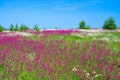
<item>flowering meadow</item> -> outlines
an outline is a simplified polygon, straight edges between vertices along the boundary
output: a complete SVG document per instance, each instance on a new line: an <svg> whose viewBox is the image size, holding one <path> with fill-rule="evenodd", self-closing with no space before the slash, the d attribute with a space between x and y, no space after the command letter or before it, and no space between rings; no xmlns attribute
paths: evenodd
<svg viewBox="0 0 120 80"><path fill-rule="evenodd" d="M73 30L49 30L37 31L27 30L29 31L21 32L1 32L0 35L0 80L120 80L120 32L112 31L91 32L87 31ZM22 35L18 33L24 33L28 35Z"/></svg>

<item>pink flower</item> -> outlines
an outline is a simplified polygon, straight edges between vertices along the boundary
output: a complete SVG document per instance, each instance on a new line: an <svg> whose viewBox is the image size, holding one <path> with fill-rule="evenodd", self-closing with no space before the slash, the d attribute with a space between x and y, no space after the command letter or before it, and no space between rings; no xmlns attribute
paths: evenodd
<svg viewBox="0 0 120 80"><path fill-rule="evenodd" d="M88 59L91 60L91 57L89 53L88 55Z"/></svg>
<svg viewBox="0 0 120 80"><path fill-rule="evenodd" d="M43 69L46 70L48 69L48 65L46 63L42 62L41 64Z"/></svg>
<svg viewBox="0 0 120 80"><path fill-rule="evenodd" d="M35 61L39 61L40 60L40 56L36 56Z"/></svg>
<svg viewBox="0 0 120 80"><path fill-rule="evenodd" d="M118 65L118 61L116 59L114 62L115 67L116 66Z"/></svg>
<svg viewBox="0 0 120 80"><path fill-rule="evenodd" d="M2 60L2 56L0 54L0 64Z"/></svg>
<svg viewBox="0 0 120 80"><path fill-rule="evenodd" d="M52 74L55 70L52 68L49 69L49 74Z"/></svg>
<svg viewBox="0 0 120 80"><path fill-rule="evenodd" d="M110 80L110 75L107 75L106 80Z"/></svg>
<svg viewBox="0 0 120 80"><path fill-rule="evenodd" d="M83 71L81 70L79 70L75 72L78 76L81 76Z"/></svg>
<svg viewBox="0 0 120 80"><path fill-rule="evenodd" d="M107 65L106 70L107 71L112 71L113 69L114 68L110 65Z"/></svg>
<svg viewBox="0 0 120 80"><path fill-rule="evenodd" d="M99 69L103 70L102 69L104 68L104 64L100 63L98 65Z"/></svg>

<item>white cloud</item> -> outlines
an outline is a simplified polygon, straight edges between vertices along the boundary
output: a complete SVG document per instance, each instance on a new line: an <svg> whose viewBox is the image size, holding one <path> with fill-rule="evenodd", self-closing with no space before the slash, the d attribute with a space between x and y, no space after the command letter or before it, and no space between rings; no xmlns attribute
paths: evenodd
<svg viewBox="0 0 120 80"><path fill-rule="evenodd" d="M88 2L90 3L90 4L94 6L95 5L101 4L105 2L102 0L92 0Z"/></svg>
<svg viewBox="0 0 120 80"><path fill-rule="evenodd" d="M66 2L68 3L64 2L66 3L58 4L60 5L54 8L54 9L59 11L68 10L74 10L80 7L84 7L88 5L84 2L76 2L72 3Z"/></svg>
<svg viewBox="0 0 120 80"><path fill-rule="evenodd" d="M65 1L57 1L54 3L58 4L56 8L53 9L55 10L61 11L68 10L75 10L75 9L87 7L92 6L98 4L103 3L103 0L90 0L88 1L76 1L72 3L68 1L69 2Z"/></svg>
<svg viewBox="0 0 120 80"><path fill-rule="evenodd" d="M102 0L92 0L89 2L93 3L97 3L96 4L105 2Z"/></svg>

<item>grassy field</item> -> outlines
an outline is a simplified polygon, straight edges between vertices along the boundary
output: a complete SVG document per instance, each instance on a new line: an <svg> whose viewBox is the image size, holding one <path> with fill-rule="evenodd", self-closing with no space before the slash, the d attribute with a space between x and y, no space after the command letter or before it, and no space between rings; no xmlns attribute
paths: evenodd
<svg viewBox="0 0 120 80"><path fill-rule="evenodd" d="M0 80L119 80L120 78L120 31L94 31L86 30L88 31L76 30L46 30L44 31L36 31L16 32L1 32L0 35Z"/></svg>

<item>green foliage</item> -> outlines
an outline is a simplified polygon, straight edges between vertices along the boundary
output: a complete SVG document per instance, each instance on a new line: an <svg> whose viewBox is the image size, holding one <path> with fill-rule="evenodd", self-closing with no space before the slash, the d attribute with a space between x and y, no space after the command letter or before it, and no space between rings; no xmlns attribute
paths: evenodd
<svg viewBox="0 0 120 80"><path fill-rule="evenodd" d="M55 29L58 29L56 26Z"/></svg>
<svg viewBox="0 0 120 80"><path fill-rule="evenodd" d="M19 30L23 31L24 30L25 31L29 29L30 28L25 25L21 25L20 28L17 23L15 26L12 24L11 23L10 30L11 31L21 31Z"/></svg>
<svg viewBox="0 0 120 80"><path fill-rule="evenodd" d="M86 21L82 20L79 25L79 29L85 29L85 22Z"/></svg>
<svg viewBox="0 0 120 80"><path fill-rule="evenodd" d="M20 28L21 31L25 31L29 29L30 28L25 25L21 25Z"/></svg>
<svg viewBox="0 0 120 80"><path fill-rule="evenodd" d="M85 29L91 29L90 26L86 26Z"/></svg>
<svg viewBox="0 0 120 80"><path fill-rule="evenodd" d="M1 33L4 29L5 30L0 24L0 31Z"/></svg>
<svg viewBox="0 0 120 80"><path fill-rule="evenodd" d="M45 26L43 29L44 30L46 30Z"/></svg>
<svg viewBox="0 0 120 80"><path fill-rule="evenodd" d="M2 80L2 76L4 71L4 66L0 64L0 80Z"/></svg>
<svg viewBox="0 0 120 80"><path fill-rule="evenodd" d="M14 31L14 25L12 23L10 26L10 31Z"/></svg>
<svg viewBox="0 0 120 80"><path fill-rule="evenodd" d="M14 31L19 31L19 28L17 23L14 29Z"/></svg>
<svg viewBox="0 0 120 80"><path fill-rule="evenodd" d="M79 25L79 29L90 29L90 26L86 26L86 24L84 20L82 20Z"/></svg>
<svg viewBox="0 0 120 80"><path fill-rule="evenodd" d="M80 80L80 76L76 75L74 71L73 74L73 79L71 80Z"/></svg>
<svg viewBox="0 0 120 80"><path fill-rule="evenodd" d="M17 23L15 26L12 24L11 23L10 30L11 31L19 31L20 30Z"/></svg>
<svg viewBox="0 0 120 80"><path fill-rule="evenodd" d="M39 29L38 25L35 25L34 28L34 30L39 31Z"/></svg>
<svg viewBox="0 0 120 80"><path fill-rule="evenodd" d="M111 17L109 18L104 22L103 29L113 30L118 28L116 27L118 26L116 26L114 18Z"/></svg>
<svg viewBox="0 0 120 80"><path fill-rule="evenodd" d="M18 80L41 80L37 78L37 74L36 73L38 72L34 71L30 72L26 71L21 71L23 72L19 75Z"/></svg>

